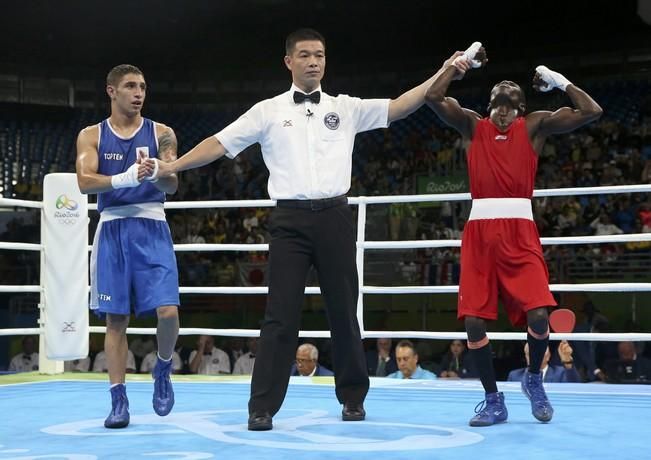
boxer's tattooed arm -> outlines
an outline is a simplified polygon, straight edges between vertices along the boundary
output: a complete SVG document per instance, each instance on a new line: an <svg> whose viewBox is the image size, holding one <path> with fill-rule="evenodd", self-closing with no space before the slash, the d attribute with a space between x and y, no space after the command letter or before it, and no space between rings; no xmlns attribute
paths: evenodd
<svg viewBox="0 0 651 460"><path fill-rule="evenodd" d="M162 133L158 137L158 150L159 168L161 164L173 162L177 159L177 139L174 132L171 128L165 126ZM175 173L162 178L153 184L153 185L161 191L168 194L172 194L176 192L178 187L178 179Z"/></svg>
<svg viewBox="0 0 651 460"><path fill-rule="evenodd" d="M176 137L172 129L168 129L163 133L159 136L158 140L159 146L159 156L160 160L167 162L173 161L177 159L177 150L178 146Z"/></svg>

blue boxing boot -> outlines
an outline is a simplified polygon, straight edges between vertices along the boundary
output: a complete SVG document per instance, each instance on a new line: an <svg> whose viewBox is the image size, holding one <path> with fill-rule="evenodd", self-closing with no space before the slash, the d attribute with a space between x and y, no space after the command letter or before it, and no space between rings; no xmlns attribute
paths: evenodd
<svg viewBox="0 0 651 460"><path fill-rule="evenodd" d="M524 374L521 384L521 387L523 392L531 402L532 413L536 419L542 422L548 422L552 419L553 413L553 409L550 402L547 397L543 385L542 372L536 374L532 373L527 369Z"/></svg>
<svg viewBox="0 0 651 460"><path fill-rule="evenodd" d="M156 364L151 376L154 378L154 390L152 402L154 411L160 416L165 416L169 414L173 407L175 402L171 379L170 376L172 369L172 359L165 361L158 356Z"/></svg>
<svg viewBox="0 0 651 460"><path fill-rule="evenodd" d="M126 393L126 388L125 384L119 384L111 387L112 409L109 415L104 422L104 426L107 428L123 428L127 426L130 420L129 409L129 402Z"/></svg>
<svg viewBox="0 0 651 460"><path fill-rule="evenodd" d="M487 393L485 396L485 400L478 404L475 409L476 415L470 420L469 425L476 427L488 426L507 421L508 413L504 400L504 394L501 392L496 392L494 393Z"/></svg>

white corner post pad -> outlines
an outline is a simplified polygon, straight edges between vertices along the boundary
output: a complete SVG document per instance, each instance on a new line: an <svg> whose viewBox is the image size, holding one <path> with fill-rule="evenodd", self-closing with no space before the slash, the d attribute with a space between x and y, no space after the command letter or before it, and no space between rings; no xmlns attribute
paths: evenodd
<svg viewBox="0 0 651 460"><path fill-rule="evenodd" d="M41 223L42 258L40 268L40 278L42 287L39 309L41 314L39 321L44 331L40 336L39 373L55 374L64 372L63 360L81 359L89 355L89 327L88 288L89 268L88 245L88 197L79 190L76 173L52 173L45 176L43 186L43 209Z"/></svg>

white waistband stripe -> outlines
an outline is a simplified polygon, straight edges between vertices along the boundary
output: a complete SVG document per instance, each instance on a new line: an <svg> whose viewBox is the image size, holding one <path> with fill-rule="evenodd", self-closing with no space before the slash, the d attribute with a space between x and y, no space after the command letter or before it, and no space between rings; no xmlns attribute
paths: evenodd
<svg viewBox="0 0 651 460"><path fill-rule="evenodd" d="M492 219L511 218L518 218L522 219L533 220L531 200L522 198L486 198L484 199L473 199L470 215L468 220Z"/></svg>
<svg viewBox="0 0 651 460"><path fill-rule="evenodd" d="M122 206L110 207L104 209L101 213L100 221L103 222L124 218L131 217L146 218L156 220L165 220L165 213L163 203L159 202L148 202Z"/></svg>

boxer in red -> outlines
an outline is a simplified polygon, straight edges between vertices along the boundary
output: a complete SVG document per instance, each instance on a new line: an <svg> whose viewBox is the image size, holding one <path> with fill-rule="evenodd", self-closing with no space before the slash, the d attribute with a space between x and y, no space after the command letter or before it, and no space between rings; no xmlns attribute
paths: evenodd
<svg viewBox="0 0 651 460"><path fill-rule="evenodd" d="M463 235L461 254L461 271L458 302L458 317L464 321L468 339L468 347L476 363L486 395L470 422L470 426L486 426L506 421L508 415L503 393L497 391L491 348L486 332L486 320L497 319L498 298L502 300L512 325L528 325L528 341L530 352L530 365L522 380L522 390L530 400L534 417L543 422L551 421L553 410L543 387L540 366L548 343L549 331L548 308L556 305L548 287L548 274L537 230L533 220L531 203L539 154L548 136L572 131L601 117L602 109L591 97L560 74L538 65L533 81L534 90L545 92L557 88L568 95L575 108L564 107L554 111L537 111L525 115L525 94L515 82L503 81L494 86L491 92L488 118L463 107L454 99L445 96L451 81L461 79L472 67L480 67L487 62L485 49L476 41L466 52L448 65L447 69L436 77L426 95L427 104L443 122L457 130L462 136L466 148L472 207Z"/></svg>

